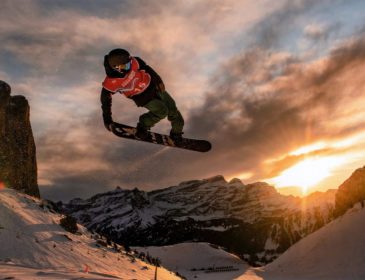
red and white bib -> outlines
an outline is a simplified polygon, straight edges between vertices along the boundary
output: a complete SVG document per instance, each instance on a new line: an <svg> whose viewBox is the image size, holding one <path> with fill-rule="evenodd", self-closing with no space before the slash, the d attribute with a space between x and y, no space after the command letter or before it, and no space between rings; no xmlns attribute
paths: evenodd
<svg viewBox="0 0 365 280"><path fill-rule="evenodd" d="M143 70L139 70L139 64L137 60L132 56L131 63L131 69L125 77L121 78L111 78L107 76L102 84L104 88L111 92L117 93L118 92L125 95L127 97L131 97L139 94L146 90L149 85L151 81L151 76Z"/></svg>

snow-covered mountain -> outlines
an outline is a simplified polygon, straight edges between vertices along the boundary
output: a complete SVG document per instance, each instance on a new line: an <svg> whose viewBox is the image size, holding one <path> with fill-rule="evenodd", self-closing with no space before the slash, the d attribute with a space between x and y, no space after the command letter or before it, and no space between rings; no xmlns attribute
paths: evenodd
<svg viewBox="0 0 365 280"><path fill-rule="evenodd" d="M365 209L358 202L353 209L348 210L345 215L334 220L317 231L305 237L291 247L273 262L265 266L258 268L249 267L242 261L233 255L206 243L188 243L159 247L142 247L136 249L159 257L167 267L177 271L189 280L193 279L210 280L216 279L223 280L336 280L365 280L365 240L364 236L365 228Z"/></svg>
<svg viewBox="0 0 365 280"><path fill-rule="evenodd" d="M269 262L283 252L298 240L321 227L332 219L335 200L335 191L314 194L303 199L297 197L280 195L272 186L265 183L257 183L245 185L237 178L227 183L221 175L209 179L184 182L178 185L164 189L148 192L137 190L125 190L118 188L113 191L96 195L86 200L75 199L64 205L63 209L88 228L108 236L116 242L132 246L163 245L174 244L189 241L207 242L225 247L228 251L233 252L253 264L257 264Z"/></svg>
<svg viewBox="0 0 365 280"><path fill-rule="evenodd" d="M44 201L22 194L10 189L0 189L0 279L9 279L36 280L43 279L51 280L56 279L126 279L154 279L155 267L136 258L132 254L128 254L119 245L110 246L92 237L91 233L80 225L77 235L66 231L59 225L62 216L53 212ZM172 273L162 268L158 268L158 279L181 279Z"/></svg>

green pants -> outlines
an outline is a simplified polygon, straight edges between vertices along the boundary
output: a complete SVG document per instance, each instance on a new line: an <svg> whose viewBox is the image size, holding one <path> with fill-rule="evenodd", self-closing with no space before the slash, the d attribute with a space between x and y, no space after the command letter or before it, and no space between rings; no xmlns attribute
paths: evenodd
<svg viewBox="0 0 365 280"><path fill-rule="evenodd" d="M176 133L181 133L183 129L184 124L184 120L181 114L177 108L175 102L171 96L165 91L158 93L161 99L154 99L147 103L144 107L150 111L141 115L139 118L139 124L148 129L152 127L157 123L166 117L171 123L172 129L171 127L171 132Z"/></svg>

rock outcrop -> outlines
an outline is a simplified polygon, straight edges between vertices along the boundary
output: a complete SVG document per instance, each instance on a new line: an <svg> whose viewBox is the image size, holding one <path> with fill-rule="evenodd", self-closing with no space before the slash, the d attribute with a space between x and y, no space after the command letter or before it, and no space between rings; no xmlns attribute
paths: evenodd
<svg viewBox="0 0 365 280"><path fill-rule="evenodd" d="M36 149L32 131L29 117L30 109L28 102L24 96L11 96L11 87L6 83L0 80L0 187L9 187L30 195L38 197L40 196L37 179Z"/></svg>
<svg viewBox="0 0 365 280"><path fill-rule="evenodd" d="M336 194L335 212L336 216L340 216L344 214L347 210L353 207L357 203L361 203L364 207L365 195L365 166L356 170L345 182L340 185Z"/></svg>

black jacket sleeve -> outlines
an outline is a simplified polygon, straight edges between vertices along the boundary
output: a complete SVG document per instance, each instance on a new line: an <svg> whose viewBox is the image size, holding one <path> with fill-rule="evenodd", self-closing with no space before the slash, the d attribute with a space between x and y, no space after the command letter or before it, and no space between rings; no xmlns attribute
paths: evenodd
<svg viewBox="0 0 365 280"><path fill-rule="evenodd" d="M113 122L112 117L112 113L111 109L112 105L112 92L109 91L104 88L103 88L101 92L100 100L102 105L101 108L102 108L103 118L104 124L107 125L111 124Z"/></svg>

